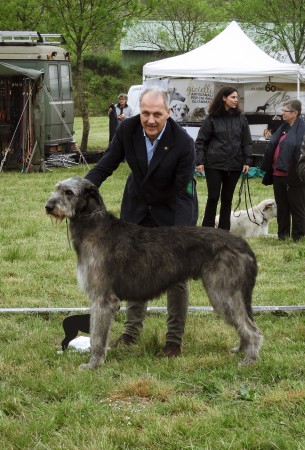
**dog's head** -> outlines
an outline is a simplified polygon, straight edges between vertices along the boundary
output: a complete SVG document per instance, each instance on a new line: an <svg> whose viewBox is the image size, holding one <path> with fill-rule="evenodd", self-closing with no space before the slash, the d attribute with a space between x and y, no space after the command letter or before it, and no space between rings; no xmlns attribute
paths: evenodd
<svg viewBox="0 0 305 450"><path fill-rule="evenodd" d="M269 220L273 218L277 217L277 207L276 203L274 199L265 199L267 200L263 200L257 207L261 212L264 216L266 220Z"/></svg>
<svg viewBox="0 0 305 450"><path fill-rule="evenodd" d="M100 210L105 208L103 201L99 194L98 188L91 183L91 182L80 177L74 177L62 181L56 185L56 189L52 194L45 206L46 213L60 222L65 218L70 218L81 215L84 213L89 214L95 211Z"/></svg>
<svg viewBox="0 0 305 450"><path fill-rule="evenodd" d="M185 119L189 112L189 107L184 103L177 100L178 101L173 101L170 106L171 113L171 117L175 119L177 122L182 121Z"/></svg>

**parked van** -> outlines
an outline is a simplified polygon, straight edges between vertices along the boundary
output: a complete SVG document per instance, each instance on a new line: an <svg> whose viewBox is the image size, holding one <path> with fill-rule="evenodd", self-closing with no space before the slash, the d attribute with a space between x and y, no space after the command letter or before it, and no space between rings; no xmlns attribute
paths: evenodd
<svg viewBox="0 0 305 450"><path fill-rule="evenodd" d="M133 114L134 115L139 114L140 110L139 103L139 99L141 92L143 89L143 85L133 85L135 86L131 86L128 92L128 105L132 108Z"/></svg>
<svg viewBox="0 0 305 450"><path fill-rule="evenodd" d="M64 39L60 34L41 34L36 31L0 31L0 168L19 168L28 171L30 167L38 169L51 154L64 154L73 151L75 145L73 137L74 109L70 54L62 46Z"/></svg>

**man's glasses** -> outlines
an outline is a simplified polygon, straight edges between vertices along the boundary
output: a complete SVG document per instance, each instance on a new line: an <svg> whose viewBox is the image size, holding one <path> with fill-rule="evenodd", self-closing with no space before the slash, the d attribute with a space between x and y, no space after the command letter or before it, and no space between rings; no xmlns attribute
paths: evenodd
<svg viewBox="0 0 305 450"><path fill-rule="evenodd" d="M295 111L282 109L281 111L285 113L288 113L297 112Z"/></svg>

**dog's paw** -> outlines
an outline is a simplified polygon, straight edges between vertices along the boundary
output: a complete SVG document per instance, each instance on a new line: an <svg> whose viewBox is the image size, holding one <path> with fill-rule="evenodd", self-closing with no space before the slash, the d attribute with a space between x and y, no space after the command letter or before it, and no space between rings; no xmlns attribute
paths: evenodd
<svg viewBox="0 0 305 450"><path fill-rule="evenodd" d="M81 363L79 367L81 370L85 370L94 369L96 368L89 363L83 363L82 364Z"/></svg>
<svg viewBox="0 0 305 450"><path fill-rule="evenodd" d="M84 363L82 364L78 367L82 370L92 370L97 368L99 366L95 364L93 365L90 363Z"/></svg>
<svg viewBox="0 0 305 450"><path fill-rule="evenodd" d="M238 366L243 367L250 366L255 364L257 360L253 358L245 357L243 360L239 361Z"/></svg>
<svg viewBox="0 0 305 450"><path fill-rule="evenodd" d="M104 363L104 358L100 357L101 358L95 357L91 357L89 363L84 363L79 366L80 368L81 369L86 370L91 369L95 369L97 368Z"/></svg>
<svg viewBox="0 0 305 450"><path fill-rule="evenodd" d="M242 352L241 351L241 350L239 346L235 347L230 350L230 353L234 354Z"/></svg>

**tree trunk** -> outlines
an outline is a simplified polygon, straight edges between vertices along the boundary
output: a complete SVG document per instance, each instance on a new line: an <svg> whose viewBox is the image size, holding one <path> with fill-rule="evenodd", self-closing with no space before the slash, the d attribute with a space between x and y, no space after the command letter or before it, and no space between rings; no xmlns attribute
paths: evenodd
<svg viewBox="0 0 305 450"><path fill-rule="evenodd" d="M77 77L76 81L79 98L81 113L83 124L83 129L81 142L80 149L83 152L87 151L90 128L89 116L86 99L83 86L84 86L83 77L83 64L80 58L77 58L77 67L76 74L77 72Z"/></svg>

